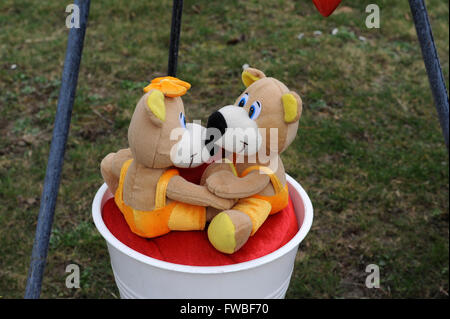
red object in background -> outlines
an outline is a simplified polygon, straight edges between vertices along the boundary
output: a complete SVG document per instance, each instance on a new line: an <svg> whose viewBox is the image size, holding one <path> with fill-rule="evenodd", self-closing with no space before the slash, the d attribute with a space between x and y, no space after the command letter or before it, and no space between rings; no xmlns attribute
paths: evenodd
<svg viewBox="0 0 450 319"><path fill-rule="evenodd" d="M318 10L324 17L329 17L327 16L331 15L341 2L343 0L313 0L313 2Z"/></svg>
<svg viewBox="0 0 450 319"><path fill-rule="evenodd" d="M122 214L116 205L112 197L105 204L102 211L102 218L109 231L121 242L132 249L144 255L168 262L185 265L200 266L215 266L228 265L252 260L268 254L278 249L287 243L298 231L298 224L291 200L285 209L274 215L270 216L254 236L250 237L247 243L236 253L229 255L217 251L209 242L206 231L174 231L160 237L149 239L144 238L132 233ZM195 169L180 170L180 175L194 183L199 183L200 177L207 165L203 165Z"/></svg>

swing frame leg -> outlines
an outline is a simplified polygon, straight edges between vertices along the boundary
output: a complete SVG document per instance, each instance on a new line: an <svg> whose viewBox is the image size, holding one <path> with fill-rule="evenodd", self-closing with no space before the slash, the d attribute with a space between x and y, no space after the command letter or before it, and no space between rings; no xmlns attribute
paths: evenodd
<svg viewBox="0 0 450 319"><path fill-rule="evenodd" d="M440 124L447 149L449 148L449 103L447 90L442 71L432 32L432 30L425 4L423 0L409 0L410 7L412 14L418 38L421 48L424 62L429 79L430 85L439 119Z"/></svg>
<svg viewBox="0 0 450 319"><path fill-rule="evenodd" d="M48 248L56 202L60 181L60 177L63 164L65 149L70 125L78 78L79 70L87 23L90 5L90 0L75 0L73 3L79 7L80 17L80 28L71 28L69 32L68 41L57 108L55 119L52 139L44 183L43 193L42 193L34 243L31 258L25 294L25 299L36 299L40 297L43 276L48 250Z"/></svg>
<svg viewBox="0 0 450 319"><path fill-rule="evenodd" d="M170 44L169 50L168 69L168 75L175 77L177 72L178 56L180 35L181 29L181 23L183 4L183 0L173 0L172 17L171 27Z"/></svg>

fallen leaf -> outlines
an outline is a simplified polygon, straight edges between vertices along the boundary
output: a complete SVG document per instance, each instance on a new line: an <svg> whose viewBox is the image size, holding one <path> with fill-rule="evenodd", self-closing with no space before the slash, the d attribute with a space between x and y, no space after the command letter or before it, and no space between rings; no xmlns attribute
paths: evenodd
<svg viewBox="0 0 450 319"><path fill-rule="evenodd" d="M245 35L246 34L242 34L238 37L235 37L230 39L225 43L228 45L235 45L241 42L244 42L246 38Z"/></svg>
<svg viewBox="0 0 450 319"><path fill-rule="evenodd" d="M334 13L336 14L345 13L349 13L353 12L353 9L350 7L347 6L343 6L336 9Z"/></svg>
<svg viewBox="0 0 450 319"><path fill-rule="evenodd" d="M192 5L191 7L194 12L198 14L201 13L201 8L197 5L193 4L195 5Z"/></svg>

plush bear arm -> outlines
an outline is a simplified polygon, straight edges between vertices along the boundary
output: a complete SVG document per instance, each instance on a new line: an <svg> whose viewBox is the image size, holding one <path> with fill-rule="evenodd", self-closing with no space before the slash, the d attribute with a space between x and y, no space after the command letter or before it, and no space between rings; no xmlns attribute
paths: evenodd
<svg viewBox="0 0 450 319"><path fill-rule="evenodd" d="M112 163L114 159L116 153L109 153L102 161L100 165L101 173L102 176L110 191L114 194L118 186L119 178L119 177L114 174L112 168Z"/></svg>
<svg viewBox="0 0 450 319"><path fill-rule="evenodd" d="M260 192L269 184L270 180L269 176L265 174L261 174L257 171L250 172L249 174L244 177L237 177L232 173L228 171L219 171L214 173L206 179L206 185L211 192L220 197L227 198L243 198L251 196Z"/></svg>
<svg viewBox="0 0 450 319"><path fill-rule="evenodd" d="M101 165L101 172L102 176L111 192L114 194L118 186L119 181L120 173L123 163L127 160L132 158L131 149L122 149L115 153L110 153L102 160Z"/></svg>
<svg viewBox="0 0 450 319"><path fill-rule="evenodd" d="M167 197L173 200L193 205L204 206L211 206L218 209L222 210L226 210L231 208L235 203L235 199L229 199L221 198L208 191L208 189L204 186L197 185L187 181L183 177L179 176L175 176L170 179L167 188L166 193Z"/></svg>
<svg viewBox="0 0 450 319"><path fill-rule="evenodd" d="M132 155L131 151L128 147L127 149L122 149L120 150L116 153L112 162L112 170L114 174L118 177L120 177L120 172L122 168L123 165L127 160L132 159Z"/></svg>

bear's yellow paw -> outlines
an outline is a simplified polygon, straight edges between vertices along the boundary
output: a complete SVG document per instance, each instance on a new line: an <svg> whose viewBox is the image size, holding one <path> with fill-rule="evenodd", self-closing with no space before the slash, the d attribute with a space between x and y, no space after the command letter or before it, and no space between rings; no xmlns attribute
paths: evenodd
<svg viewBox="0 0 450 319"><path fill-rule="evenodd" d="M224 253L231 254L238 250L247 242L252 230L252 223L250 218L242 212L235 210L226 210L216 215L212 220L207 231L209 240L216 249Z"/></svg>

